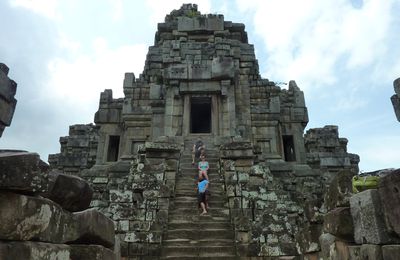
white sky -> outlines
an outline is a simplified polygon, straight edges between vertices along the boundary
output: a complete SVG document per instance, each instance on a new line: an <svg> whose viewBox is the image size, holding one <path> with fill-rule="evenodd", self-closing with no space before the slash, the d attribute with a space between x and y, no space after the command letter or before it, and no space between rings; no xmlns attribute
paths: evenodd
<svg viewBox="0 0 400 260"><path fill-rule="evenodd" d="M383 168L400 168L399 154L396 148L400 146L400 124L396 119L389 97L394 94L393 81L400 76L400 15L400 0L304 0L300 1L280 0L205 0L191 2L197 3L202 13L223 13L226 20L245 24L250 43L254 44L262 76L276 82L287 82L294 79L305 94L310 120L307 129L327 125L338 125L340 136L348 138L348 151L361 155L360 169L365 172ZM165 15L187 1L146 0L142 1L114 0L1 0L0 5L0 20L2 27L0 46L0 61L10 67L9 77L18 83L17 96L18 103L11 126L6 128L0 141L0 148L21 149L38 152L46 162L48 154L60 152L59 137L68 135L69 125L91 123L97 110L100 92L107 88L113 89L114 97L122 97L122 84L125 72L134 72L137 78L142 71L148 47L152 45L158 22L163 22Z"/></svg>

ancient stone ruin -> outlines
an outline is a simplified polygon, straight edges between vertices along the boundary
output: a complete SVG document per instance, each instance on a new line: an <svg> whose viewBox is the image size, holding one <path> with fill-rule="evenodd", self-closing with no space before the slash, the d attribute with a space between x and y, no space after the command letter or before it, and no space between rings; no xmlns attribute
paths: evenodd
<svg viewBox="0 0 400 260"><path fill-rule="evenodd" d="M113 260L119 256L119 247L115 243L115 234L113 221L100 212L93 208L89 209L93 194L93 190L86 181L76 176L64 174L56 170L50 170L49 165L42 161L37 153L32 153L24 151L8 150L0 150L0 260L76 260L87 259L98 260L102 259ZM10 124L16 104L14 97L16 90L16 83L7 77L8 69L6 65L0 63L0 113L1 131ZM114 253L114 248L118 253Z"/></svg>
<svg viewBox="0 0 400 260"><path fill-rule="evenodd" d="M378 189L370 189L353 195L351 180L358 172L359 156L347 152L347 139L339 137L338 126L326 126L309 130L304 134L308 116L303 93L294 81L289 81L287 89L260 76L253 45L249 44L244 25L224 20L222 15L202 15L194 4L185 4L178 10L172 11L158 27L153 46L149 47L143 73L137 77L132 73L126 73L123 85L124 97L115 99L110 89L100 93L99 110L95 113L94 124L70 125L69 136L60 138L61 152L49 156L50 169L41 169L48 177L41 177L40 194L49 203L58 203L66 215L64 223L80 229L62 230L58 233L63 239L45 241L66 245L73 252L76 243L89 243L87 239L102 247L104 253L111 247L120 259L302 259L395 259L400 254L398 218L400 197L399 170L392 171L382 178ZM194 142L200 138L205 143L207 160L210 165L210 208L208 214L200 216L195 188L196 167L192 165L191 151ZM90 213L70 213L86 208L89 205L114 221L114 229L110 231L110 226L90 228L80 215ZM76 190L79 195L68 200L53 187L58 184L74 182L75 178L85 179L91 187ZM81 259L113 259L110 255L83 258ZM22 219L9 224L9 228L25 222ZM85 230L93 231L90 235L78 235ZM89 190L93 193L90 200L85 195Z"/></svg>
<svg viewBox="0 0 400 260"><path fill-rule="evenodd" d="M391 98L391 102L392 102L397 119L400 123L400 77L393 82L395 93Z"/></svg>
<svg viewBox="0 0 400 260"><path fill-rule="evenodd" d="M11 122L15 109L17 101L15 97L17 86L15 82L8 77L9 68L3 63L0 63L0 137L1 137L6 126L10 126Z"/></svg>

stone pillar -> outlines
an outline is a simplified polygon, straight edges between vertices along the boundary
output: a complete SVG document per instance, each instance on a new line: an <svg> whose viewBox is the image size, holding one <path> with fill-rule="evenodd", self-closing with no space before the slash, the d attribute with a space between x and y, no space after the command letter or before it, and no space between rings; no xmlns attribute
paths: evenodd
<svg viewBox="0 0 400 260"><path fill-rule="evenodd" d="M183 120L183 128L182 130L183 136L188 136L190 132L190 116L191 110L190 95L185 95L184 97L184 101Z"/></svg>
<svg viewBox="0 0 400 260"><path fill-rule="evenodd" d="M235 94L233 86L229 86L229 87L227 91L227 103L228 115L229 135L232 136L236 136L236 115L235 98Z"/></svg>
<svg viewBox="0 0 400 260"><path fill-rule="evenodd" d="M219 113L218 96L216 95L212 95L211 113L212 113L211 116L212 131L212 135L217 136L219 135L219 119L218 121Z"/></svg>
<svg viewBox="0 0 400 260"><path fill-rule="evenodd" d="M167 136L171 136L173 131L172 129L173 127L173 111L174 101L173 92L171 88L168 88L167 93L165 99L166 99L165 110L165 130L164 134Z"/></svg>

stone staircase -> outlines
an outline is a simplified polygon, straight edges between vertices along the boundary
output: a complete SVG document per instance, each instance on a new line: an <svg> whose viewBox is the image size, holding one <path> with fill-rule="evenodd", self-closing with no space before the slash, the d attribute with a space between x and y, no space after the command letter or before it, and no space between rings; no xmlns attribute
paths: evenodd
<svg viewBox="0 0 400 260"><path fill-rule="evenodd" d="M168 232L164 235L163 242L162 255L161 259L236 259L236 252L233 229L230 220L229 212L223 188L223 182L218 173L217 167L218 155L217 150L206 143L206 152L207 160L210 165L209 177L210 181L209 189L211 193L209 204L209 211L207 215L200 216L200 210L197 204L196 186L194 177L197 172L196 167L191 165L191 152L192 140L185 141L185 150L181 157L180 166L180 173L177 178L176 185L175 197L170 206L169 213Z"/></svg>

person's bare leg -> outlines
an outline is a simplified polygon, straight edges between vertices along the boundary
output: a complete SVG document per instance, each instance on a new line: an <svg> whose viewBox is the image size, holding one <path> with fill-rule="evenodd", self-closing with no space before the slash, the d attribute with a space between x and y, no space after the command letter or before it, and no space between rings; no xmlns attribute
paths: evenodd
<svg viewBox="0 0 400 260"><path fill-rule="evenodd" d="M192 152L192 164L195 164L195 147L193 147Z"/></svg>
<svg viewBox="0 0 400 260"><path fill-rule="evenodd" d="M207 213L206 207L204 202L201 202L200 205L202 209L202 213L200 215L208 214Z"/></svg>

